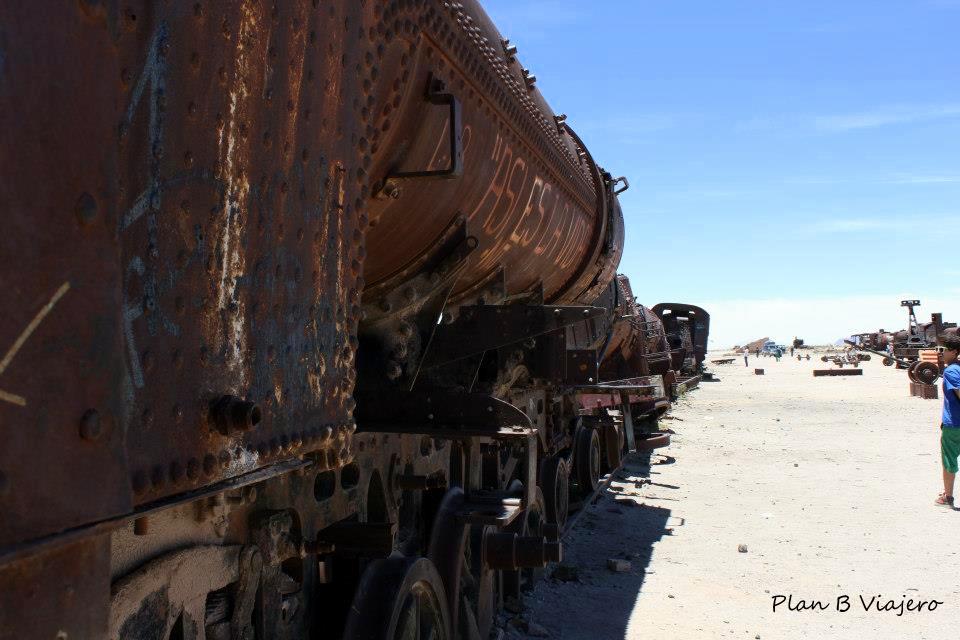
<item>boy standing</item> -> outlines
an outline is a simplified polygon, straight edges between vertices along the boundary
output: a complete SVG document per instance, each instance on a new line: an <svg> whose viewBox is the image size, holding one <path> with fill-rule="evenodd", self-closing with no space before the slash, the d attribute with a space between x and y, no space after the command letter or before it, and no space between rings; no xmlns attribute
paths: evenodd
<svg viewBox="0 0 960 640"><path fill-rule="evenodd" d="M958 470L958 457L960 457L960 365L957 360L960 355L960 336L950 336L941 340L941 346L937 348L941 353L944 368L943 377L943 408L941 430L941 448L944 492L934 501L936 505L953 508L954 502L953 492L955 477Z"/></svg>

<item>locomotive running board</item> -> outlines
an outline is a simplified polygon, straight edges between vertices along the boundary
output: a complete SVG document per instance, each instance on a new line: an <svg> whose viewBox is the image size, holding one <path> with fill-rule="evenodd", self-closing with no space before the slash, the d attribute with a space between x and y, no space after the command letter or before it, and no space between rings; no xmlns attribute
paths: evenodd
<svg viewBox="0 0 960 640"><path fill-rule="evenodd" d="M409 391L402 389L380 389L358 394L356 414L359 432L414 433L449 438L489 437L494 439L527 437L536 433L528 416L513 405L488 395L479 393L465 393L434 389Z"/></svg>
<svg viewBox="0 0 960 640"><path fill-rule="evenodd" d="M439 389L431 389L411 391L382 388L359 394L356 413L359 432L375 432L422 435L458 440L485 438L496 440L511 439L524 446L523 476L524 494L522 499L494 494L478 494L479 482L469 481L468 501L469 513L461 514L471 522L506 526L525 505L532 503L537 482L537 430L523 411L504 401L485 394L457 392ZM478 461L472 461L471 466L479 470ZM473 448L473 455L479 455L477 448ZM516 498L517 507L511 503Z"/></svg>
<svg viewBox="0 0 960 640"><path fill-rule="evenodd" d="M552 306L513 304L509 305L475 305L460 307L458 318L451 325L438 325L421 367L434 367L519 342L525 339L556 331L581 321L589 320L606 314L607 310L599 307L583 306Z"/></svg>

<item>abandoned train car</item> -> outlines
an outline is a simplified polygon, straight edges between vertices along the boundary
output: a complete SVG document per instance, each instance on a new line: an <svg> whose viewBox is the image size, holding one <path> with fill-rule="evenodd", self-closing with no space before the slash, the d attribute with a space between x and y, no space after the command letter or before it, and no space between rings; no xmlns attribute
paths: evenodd
<svg viewBox="0 0 960 640"><path fill-rule="evenodd" d="M629 449L657 446L664 438L640 426L667 406L664 378L692 372L703 362L708 316L699 307L669 305L659 312L638 305L617 269L624 246L623 219L617 197L628 182L603 171L563 117L550 110L530 73L475 0L268 0L132 2L11 0L0 5L0 202L0 296L0 427L0 639L488 638L503 598L520 594L561 551L560 539L573 494L588 495Z"/></svg>

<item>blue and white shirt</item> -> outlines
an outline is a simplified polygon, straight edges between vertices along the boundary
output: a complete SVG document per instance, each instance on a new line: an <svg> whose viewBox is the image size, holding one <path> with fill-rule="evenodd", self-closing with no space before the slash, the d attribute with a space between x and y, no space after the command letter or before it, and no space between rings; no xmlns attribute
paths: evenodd
<svg viewBox="0 0 960 640"><path fill-rule="evenodd" d="M960 400L954 390L960 389L960 364L954 363L945 368L943 375L943 382L942 386L944 399L942 418L942 423L945 427L960 428Z"/></svg>

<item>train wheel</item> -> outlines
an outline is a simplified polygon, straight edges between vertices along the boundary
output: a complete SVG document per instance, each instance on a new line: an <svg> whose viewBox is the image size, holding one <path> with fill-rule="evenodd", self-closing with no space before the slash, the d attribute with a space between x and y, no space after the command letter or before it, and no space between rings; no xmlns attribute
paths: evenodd
<svg viewBox="0 0 960 640"><path fill-rule="evenodd" d="M544 503L544 513L547 521L556 524L561 530L566 522L569 507L569 473L567 465L564 459L558 456L552 456L545 459L541 466L540 481Z"/></svg>
<svg viewBox="0 0 960 640"><path fill-rule="evenodd" d="M598 430L602 435L601 437L603 448L601 460L601 473L610 473L621 465L625 438L623 426L615 423L609 423L601 426L602 431Z"/></svg>
<svg viewBox="0 0 960 640"><path fill-rule="evenodd" d="M935 364L931 362L919 362L914 370L914 377L917 382L924 384L934 384L940 375L939 367Z"/></svg>
<svg viewBox="0 0 960 640"><path fill-rule="evenodd" d="M883 366L887 366L888 367L893 365L894 364L894 360L892 358L888 357L884 357L882 361Z"/></svg>
<svg viewBox="0 0 960 640"><path fill-rule="evenodd" d="M473 575L472 569L475 563L471 562L474 552L469 529L460 517L460 510L466 499L461 488L451 488L445 495L438 510L432 527L427 557L434 563L445 587L446 601L454 637L464 640L477 640L487 637L480 634L480 619L492 608L495 613L498 591L496 581L499 573Z"/></svg>
<svg viewBox="0 0 960 640"><path fill-rule="evenodd" d="M529 537L545 537L546 516L544 498L540 487L535 490L533 503L527 506L522 515L514 521L509 530L520 536ZM504 594L507 596L520 597L522 592L532 590L543 574L543 568L526 568L513 571L505 571L503 575Z"/></svg>
<svg viewBox="0 0 960 640"><path fill-rule="evenodd" d="M909 379L913 382L918 382L918 379L916 377L915 372L919 364L919 360L910 364L907 368L907 374Z"/></svg>
<svg viewBox="0 0 960 640"><path fill-rule="evenodd" d="M344 640L452 640L449 612L442 579L433 563L429 559L389 558L371 563L363 574L352 604L343 636Z"/></svg>
<svg viewBox="0 0 960 640"><path fill-rule="evenodd" d="M535 493L535 498L533 504L529 505L525 513L523 535L537 537L545 536L546 516L542 491L538 488ZM525 591L530 591L543 576L544 568L526 568L521 570L521 588Z"/></svg>
<svg viewBox="0 0 960 640"><path fill-rule="evenodd" d="M586 427L581 429L576 438L576 446L574 460L574 466L578 484L582 493L589 494L597 489L600 472L601 452L599 438L596 429Z"/></svg>
<svg viewBox="0 0 960 640"><path fill-rule="evenodd" d="M488 525L474 525L471 529L468 564L471 579L463 590L465 598L472 606L476 628L480 638L489 638L497 612L500 607L503 592L502 577L503 572L489 567L483 557L485 536L497 529Z"/></svg>
<svg viewBox="0 0 960 640"><path fill-rule="evenodd" d="M462 488L450 488L444 497L438 510L432 527L428 553L428 557L436 567L445 585L447 606L451 616L451 628L458 631L460 627L460 586L464 555L467 543L467 529L458 516L459 511L465 500Z"/></svg>

